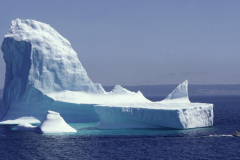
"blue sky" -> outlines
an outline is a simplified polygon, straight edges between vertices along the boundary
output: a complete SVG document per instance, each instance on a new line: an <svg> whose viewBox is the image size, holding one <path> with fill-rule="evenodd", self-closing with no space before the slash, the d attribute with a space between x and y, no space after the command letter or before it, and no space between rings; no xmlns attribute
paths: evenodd
<svg viewBox="0 0 240 160"><path fill-rule="evenodd" d="M8 30L11 20L18 18L25 19L33 19L49 24L71 42L73 48L78 54L79 59L85 68L89 76L93 81L106 85L113 85L117 84L124 85L167 84L176 84L188 79L191 84L240 84L240 76L239 72L240 66L240 1L236 0L226 1L217 0L215 1L201 0L197 1L191 0L170 0L166 1L160 0L78 0L50 0L33 1L27 0L22 1L16 0L0 1L0 36L2 40ZM5 64L2 58L2 52L0 52L0 88L3 88L5 69Z"/></svg>

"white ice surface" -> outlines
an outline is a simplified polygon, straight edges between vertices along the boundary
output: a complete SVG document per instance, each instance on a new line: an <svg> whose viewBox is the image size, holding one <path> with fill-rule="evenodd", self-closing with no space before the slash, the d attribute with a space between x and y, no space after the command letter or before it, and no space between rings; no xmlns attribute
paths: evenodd
<svg viewBox="0 0 240 160"><path fill-rule="evenodd" d="M40 123L40 121L34 117L20 117L22 118L18 118L13 120L9 120L1 121L0 124L11 124L26 123Z"/></svg>
<svg viewBox="0 0 240 160"><path fill-rule="evenodd" d="M8 32L4 37L4 40L2 45L2 49L4 53L4 58L7 63L13 70L12 73L17 76L12 78L24 78L32 86L44 93L63 90L82 91L86 92L103 93L104 90L100 84L94 84L89 78L85 70L79 60L76 52L72 48L70 42L63 37L54 29L50 25L36 21L27 19L28 20L16 19L12 23ZM15 60L20 62L8 64L8 63L16 61ZM24 73L28 71L28 74Z"/></svg>
<svg viewBox="0 0 240 160"><path fill-rule="evenodd" d="M136 92L138 93L127 91L129 92L124 93L120 93L112 91L110 92L106 92L101 94L97 93L76 92L71 91L65 91L61 92L49 93L48 96L57 101L61 101L64 99L65 102L83 104L115 104L130 103L134 104L139 103L151 102L143 96L141 92Z"/></svg>
<svg viewBox="0 0 240 160"><path fill-rule="evenodd" d="M42 133L55 133L78 132L75 129L68 125L60 115L59 113L52 111L48 111L46 116L45 118L39 126L34 126L28 123L22 123L17 126L17 130L28 130L37 132Z"/></svg>
<svg viewBox="0 0 240 160"><path fill-rule="evenodd" d="M190 103L190 101L188 95L188 80L185 81L177 86L177 88L170 93L162 102L167 103Z"/></svg>
<svg viewBox="0 0 240 160"><path fill-rule="evenodd" d="M47 110L54 110L62 114L67 122L87 122L100 121L99 127L108 128L117 127L122 128L131 126L132 128L156 126L158 127L185 128L204 127L213 125L213 105L200 103L195 104L190 102L188 98L188 82L186 81L178 86L166 99L160 102L152 102L145 98L141 92L132 92L118 85L110 92L106 92L100 84L93 83L78 59L77 54L72 48L69 42L56 31L50 25L32 20L27 20L15 19L12 23L8 32L5 36L1 48L4 54L4 59L6 63L6 70L3 100L4 106L1 111L0 116L0 121L12 123L20 123L23 117L33 117L37 121L43 119ZM104 115L108 115L107 119Z"/></svg>

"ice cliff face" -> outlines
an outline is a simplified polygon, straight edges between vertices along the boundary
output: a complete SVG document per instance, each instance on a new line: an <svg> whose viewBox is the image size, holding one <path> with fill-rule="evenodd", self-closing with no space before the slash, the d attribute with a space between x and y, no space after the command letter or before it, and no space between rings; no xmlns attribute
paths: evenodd
<svg viewBox="0 0 240 160"><path fill-rule="evenodd" d="M20 81L21 84L26 83L22 86L19 86L22 91L28 85L32 86L44 93L65 90L77 91L92 92L104 92L103 88L98 84L94 84L89 78L85 70L79 60L76 52L72 49L71 44L49 25L32 20L23 20L17 19L12 22L9 30L5 37L2 45L2 49L7 66L7 71L6 78L9 83L4 85L10 85L11 81Z"/></svg>
<svg viewBox="0 0 240 160"><path fill-rule="evenodd" d="M37 21L16 19L12 21L8 32L5 36L1 48L4 54L4 59L6 63L6 68L4 92L4 105L8 106L10 102L19 101L31 101L36 96L40 102L42 98L45 99L43 94L65 90L76 91L82 91L92 93L104 93L104 90L100 84L94 84L89 78L85 70L79 60L76 52L72 49L71 44L49 25Z"/></svg>

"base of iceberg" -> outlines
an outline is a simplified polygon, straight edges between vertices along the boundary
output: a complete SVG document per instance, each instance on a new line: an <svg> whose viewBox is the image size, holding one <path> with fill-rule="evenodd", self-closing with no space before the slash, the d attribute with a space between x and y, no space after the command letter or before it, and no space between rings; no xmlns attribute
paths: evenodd
<svg viewBox="0 0 240 160"><path fill-rule="evenodd" d="M39 126L34 126L28 123L22 123L17 126L17 130L21 130L32 131L40 133L63 133L67 132L68 133L73 132L77 132L75 129L68 125L60 115L59 113L52 111L48 111L46 116L45 118Z"/></svg>
<svg viewBox="0 0 240 160"><path fill-rule="evenodd" d="M92 122L97 122L99 121L99 117L95 111L94 109L94 105L92 104L80 104L64 102L56 101L52 101L54 102L43 104L39 104L19 103L15 103L17 104L12 103L8 110L7 114L4 116L0 123L1 124L12 124L29 123L33 124L34 123L40 123L44 118L48 110L53 110L61 114L64 118L67 123Z"/></svg>

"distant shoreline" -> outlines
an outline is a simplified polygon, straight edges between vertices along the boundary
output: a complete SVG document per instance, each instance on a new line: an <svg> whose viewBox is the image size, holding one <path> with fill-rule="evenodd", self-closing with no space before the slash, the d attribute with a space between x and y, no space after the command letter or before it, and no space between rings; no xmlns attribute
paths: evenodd
<svg viewBox="0 0 240 160"><path fill-rule="evenodd" d="M222 96L220 95L227 96L240 96L240 84L226 85L203 85L189 84L189 96ZM172 84L170 85L149 85L129 86L124 86L122 87L126 88L131 91L138 92L136 91L141 91L145 97L152 97L156 96L165 97L173 90L176 88L177 84ZM115 86L103 86L106 91L111 91L114 87ZM3 98L1 97L3 94L3 89L0 89L0 98Z"/></svg>
<svg viewBox="0 0 240 160"><path fill-rule="evenodd" d="M240 96L240 84L226 85L201 85L189 84L189 96L204 96L231 95L229 96L233 95ZM124 86L122 87L126 88L131 91L138 92L136 91L141 91L146 97L159 96L167 96L172 90L176 88L177 84L173 84L169 85L151 85L131 86ZM112 90L114 86L103 86L106 91L110 91Z"/></svg>

